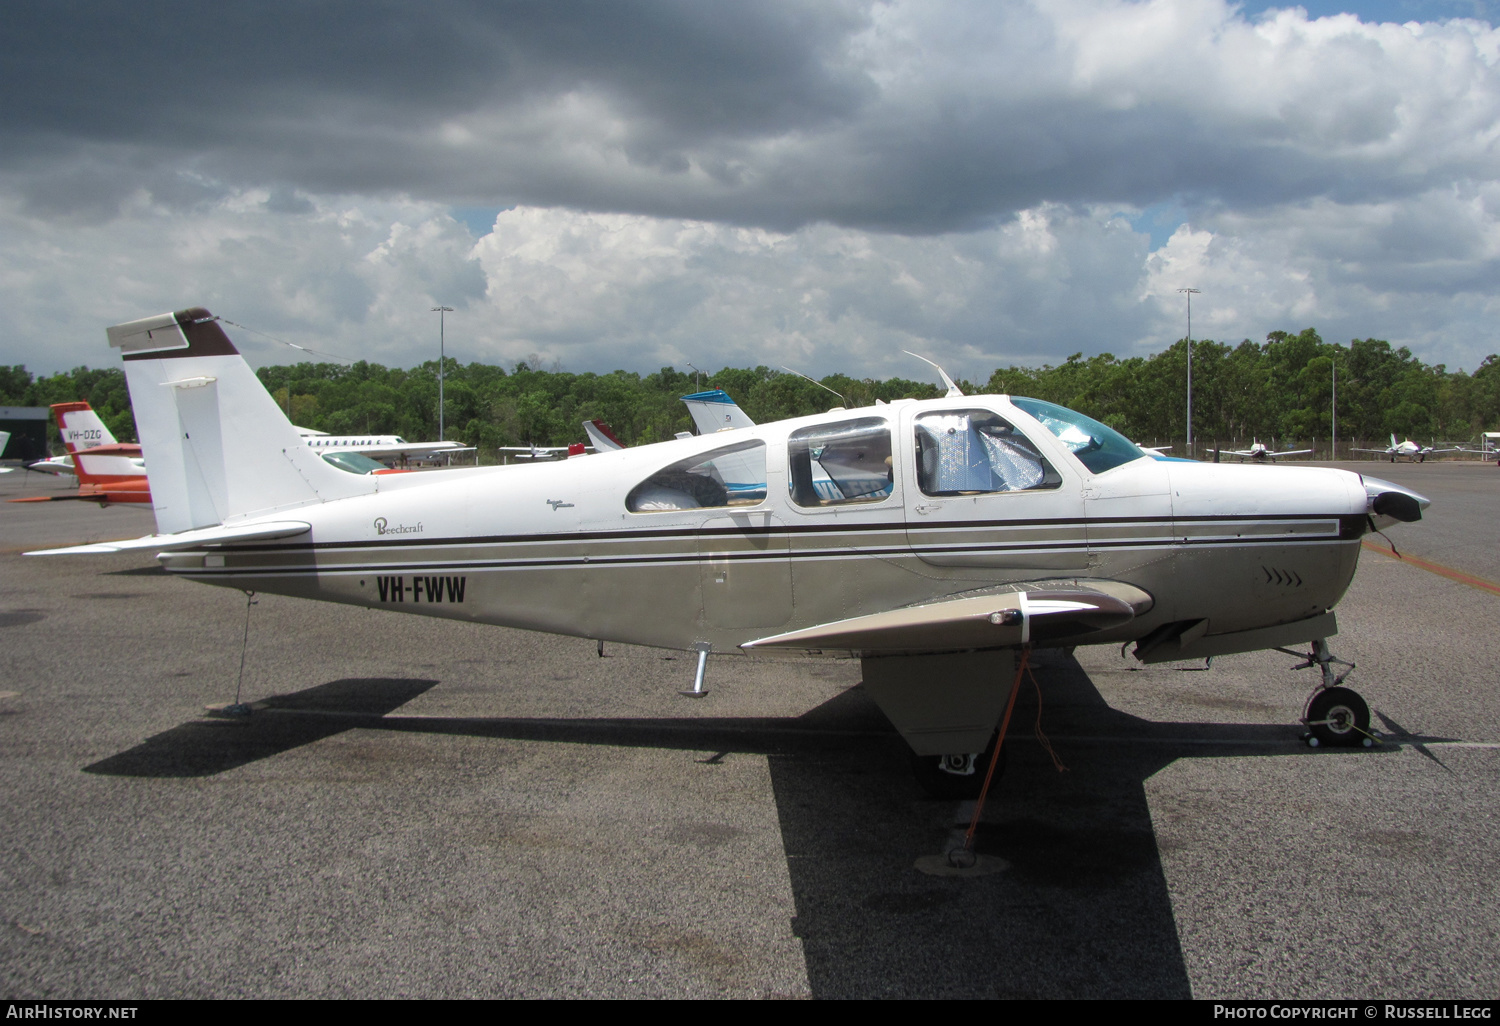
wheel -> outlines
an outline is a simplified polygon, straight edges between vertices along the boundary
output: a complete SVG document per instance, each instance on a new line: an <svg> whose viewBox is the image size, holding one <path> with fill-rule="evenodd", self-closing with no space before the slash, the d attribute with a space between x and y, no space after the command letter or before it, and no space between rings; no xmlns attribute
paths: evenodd
<svg viewBox="0 0 1500 1026"><path fill-rule="evenodd" d="M998 737L997 730L984 752L941 756L912 756L912 768L917 782L930 797L942 800L965 800L979 798ZM1003 776L1010 748L1002 746L991 787Z"/></svg>
<svg viewBox="0 0 1500 1026"><path fill-rule="evenodd" d="M1313 696L1307 708L1306 723L1316 739L1327 745L1360 746L1369 740L1370 713L1366 703L1355 691L1342 687L1332 687L1320 691Z"/></svg>

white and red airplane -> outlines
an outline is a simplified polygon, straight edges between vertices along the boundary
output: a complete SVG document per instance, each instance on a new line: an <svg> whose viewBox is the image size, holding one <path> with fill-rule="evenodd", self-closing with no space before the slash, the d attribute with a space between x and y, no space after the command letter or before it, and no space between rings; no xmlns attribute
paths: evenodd
<svg viewBox="0 0 1500 1026"><path fill-rule="evenodd" d="M150 504L152 500L141 445L134 443L119 443L86 401L76 401L51 405L67 455L29 464L28 469L61 475L65 473L75 475L79 483L78 491L8 500L14 502L38 502L72 500L95 501L102 506L121 503Z"/></svg>

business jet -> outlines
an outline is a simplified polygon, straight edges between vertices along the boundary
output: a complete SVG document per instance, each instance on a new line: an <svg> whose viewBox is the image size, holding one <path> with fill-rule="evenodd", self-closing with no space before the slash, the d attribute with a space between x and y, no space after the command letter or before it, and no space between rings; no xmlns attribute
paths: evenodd
<svg viewBox="0 0 1500 1026"><path fill-rule="evenodd" d="M1215 450L1220 455L1230 455L1238 457L1241 463L1246 459L1259 463L1272 462L1279 457L1307 454L1312 453L1311 449L1276 451L1271 451L1265 444L1255 440L1250 448L1246 450Z"/></svg>
<svg viewBox="0 0 1500 1026"><path fill-rule="evenodd" d="M1407 458L1412 462L1424 462L1428 455L1450 452L1461 451L1458 447L1438 449L1431 446L1423 446L1409 439L1398 442L1394 432L1390 437L1391 445L1383 450L1355 448L1351 451L1373 453L1386 456L1394 464L1399 456Z"/></svg>
<svg viewBox="0 0 1500 1026"><path fill-rule="evenodd" d="M937 794L976 794L1021 652L1033 646L1129 645L1140 662L1153 663L1306 645L1304 665L1319 674L1302 716L1313 744L1370 744L1369 711L1327 643L1338 630L1334 609L1352 580L1367 530L1419 520L1429 500L1395 484L1332 468L1258 468L1153 460L1116 431L1075 411L1035 399L998 395L896 401L602 453L583 459L505 468L459 468L440 475L359 476L341 473L312 455L207 309L192 308L109 327L108 344L120 351L149 465L158 534L51 552L155 551L168 574L206 584L697 653L696 693L710 655L806 653L860 657L866 690L911 747L922 782ZM725 461L757 469L736 491L725 486ZM830 494L813 487L815 467L835 484Z"/></svg>
<svg viewBox="0 0 1500 1026"><path fill-rule="evenodd" d="M305 445L319 455L344 452L357 453L373 459L404 462L442 462L459 453L474 451L474 447L451 441L419 443L408 442L399 436L336 434L304 428L295 428Z"/></svg>

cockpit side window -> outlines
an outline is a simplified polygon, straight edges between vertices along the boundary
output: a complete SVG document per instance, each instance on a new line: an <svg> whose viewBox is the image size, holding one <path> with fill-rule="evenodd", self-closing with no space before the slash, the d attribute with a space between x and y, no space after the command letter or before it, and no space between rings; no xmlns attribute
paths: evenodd
<svg viewBox="0 0 1500 1026"><path fill-rule="evenodd" d="M636 486L627 497L626 503L628 511L640 513L703 508L750 506L763 501L767 494L766 447L762 440L749 440L705 454L700 454L667 466Z"/></svg>
<svg viewBox="0 0 1500 1026"><path fill-rule="evenodd" d="M918 476L921 491L928 496L960 495L1055 488L1061 485L1061 477L1030 441L1003 418L988 410L971 409L925 413L916 418L915 428Z"/></svg>
<svg viewBox="0 0 1500 1026"><path fill-rule="evenodd" d="M893 492L891 429L885 418L871 417L801 429L790 434L788 442L788 471L790 496L796 505L812 508L881 501Z"/></svg>

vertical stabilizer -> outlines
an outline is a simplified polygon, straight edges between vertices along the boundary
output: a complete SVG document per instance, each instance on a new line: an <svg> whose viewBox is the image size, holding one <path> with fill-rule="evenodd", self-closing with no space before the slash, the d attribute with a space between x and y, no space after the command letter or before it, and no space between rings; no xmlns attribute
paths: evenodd
<svg viewBox="0 0 1500 1026"><path fill-rule="evenodd" d="M55 404L51 406L66 452L72 454L102 445L116 445L117 440L88 402L78 401Z"/></svg>
<svg viewBox="0 0 1500 1026"><path fill-rule="evenodd" d="M681 397L681 401L686 405L700 435L712 434L718 431L756 426L755 422L744 412L727 393L719 389L695 393Z"/></svg>
<svg viewBox="0 0 1500 1026"><path fill-rule="evenodd" d="M203 308L192 308L108 327L109 344L122 352L139 438L145 454L158 533L170 533L234 522L308 504L375 491L375 478L347 473L329 465L307 445L231 343L213 315Z"/></svg>
<svg viewBox="0 0 1500 1026"><path fill-rule="evenodd" d="M602 452L623 449L623 445L604 421L597 419L583 421L583 427L590 443L597 452Z"/></svg>

